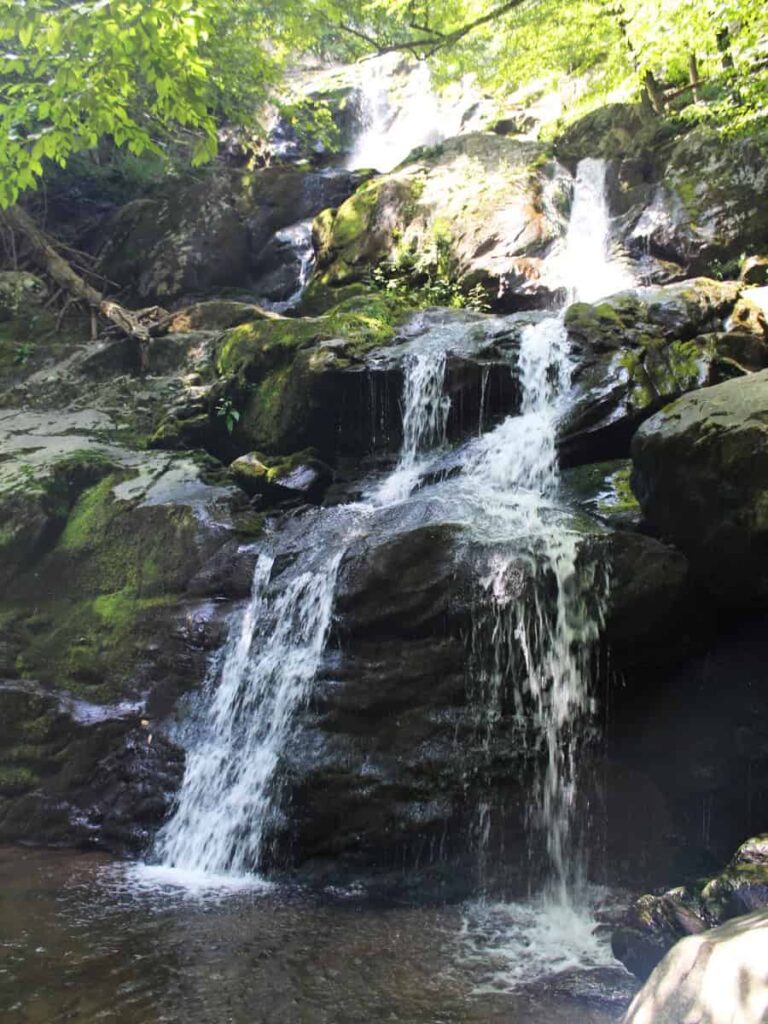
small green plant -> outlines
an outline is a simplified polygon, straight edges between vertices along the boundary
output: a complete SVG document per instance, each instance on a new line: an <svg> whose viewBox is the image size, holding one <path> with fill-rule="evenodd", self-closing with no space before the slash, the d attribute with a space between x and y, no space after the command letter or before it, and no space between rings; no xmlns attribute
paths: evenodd
<svg viewBox="0 0 768 1024"><path fill-rule="evenodd" d="M33 353L34 347L32 343L19 343L15 348L14 355L14 360L15 364L22 366L26 365Z"/></svg>
<svg viewBox="0 0 768 1024"><path fill-rule="evenodd" d="M219 419L223 420L227 432L231 435L235 428L241 417L241 413L235 406L231 398L227 397L222 397L218 402L216 408L216 414Z"/></svg>

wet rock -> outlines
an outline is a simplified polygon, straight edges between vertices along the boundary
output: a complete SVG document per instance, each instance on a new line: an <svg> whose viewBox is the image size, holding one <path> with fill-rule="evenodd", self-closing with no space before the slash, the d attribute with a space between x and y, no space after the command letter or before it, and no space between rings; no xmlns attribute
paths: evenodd
<svg viewBox="0 0 768 1024"><path fill-rule="evenodd" d="M122 852L141 852L168 810L170 795L178 784L182 767L180 753L156 732L138 704L125 702L107 706L90 703L58 689L54 690L29 681L0 682L0 836L3 840L60 845L100 847Z"/></svg>
<svg viewBox="0 0 768 1024"><path fill-rule="evenodd" d="M765 425L768 421L768 370L688 394L647 421L636 434L632 444L634 467L632 485L649 523L659 534L675 542L690 559L695 574L718 596L733 603L764 602L768 596L767 558L768 528L764 511L768 476L768 445Z"/></svg>
<svg viewBox="0 0 768 1024"><path fill-rule="evenodd" d="M678 1024L682 1021L704 1020L713 1024L727 1024L736 1017L745 1024L760 1024L768 1013L768 986L765 980L765 959L768 948L768 912L760 911L734 920L701 935L692 935L677 943L656 968L646 984L633 1001L624 1019L624 1024Z"/></svg>
<svg viewBox="0 0 768 1024"><path fill-rule="evenodd" d="M167 322L167 331L172 334L187 333L197 331L222 331L251 321L265 319L265 312L260 307L252 304L228 300L212 300L206 302L196 303L171 314Z"/></svg>
<svg viewBox="0 0 768 1024"><path fill-rule="evenodd" d="M618 459L604 462L592 463L565 470L562 475L563 487L569 498L575 499L584 510L594 517L620 529L634 529L639 525L641 517L640 507L631 489L629 480L631 469L631 461Z"/></svg>
<svg viewBox="0 0 768 1024"><path fill-rule="evenodd" d="M609 582L604 635L610 645L627 650L649 635L655 636L655 643L660 645L676 631L689 591L689 565L685 556L673 548L643 534L618 530L587 542L586 551L591 555L598 551L604 560Z"/></svg>

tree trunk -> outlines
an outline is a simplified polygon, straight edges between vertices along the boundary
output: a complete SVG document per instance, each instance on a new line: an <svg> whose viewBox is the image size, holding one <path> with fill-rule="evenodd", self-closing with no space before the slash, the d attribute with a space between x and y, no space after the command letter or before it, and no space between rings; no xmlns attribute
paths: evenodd
<svg viewBox="0 0 768 1024"><path fill-rule="evenodd" d="M644 79L645 90L653 110L657 115L662 115L665 110L665 101L663 92L656 79L652 71L648 70L645 74Z"/></svg>
<svg viewBox="0 0 768 1024"><path fill-rule="evenodd" d="M695 53L689 53L689 78L694 100L696 102L701 102L702 96L700 85L700 79L697 60Z"/></svg>

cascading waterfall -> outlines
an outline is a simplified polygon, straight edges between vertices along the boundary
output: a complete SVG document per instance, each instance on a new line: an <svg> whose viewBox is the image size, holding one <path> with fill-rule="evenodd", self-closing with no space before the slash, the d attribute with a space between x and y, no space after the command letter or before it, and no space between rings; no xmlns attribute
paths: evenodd
<svg viewBox="0 0 768 1024"><path fill-rule="evenodd" d="M337 549L318 569L299 574L279 593L270 592L273 557L262 553L256 563L250 601L239 622L233 624L219 670L211 674L198 718L193 718L184 778L176 810L157 838L156 853L163 864L184 870L236 875L258 870L264 856L264 846L277 795L275 771L296 710L307 699L330 628L334 585L343 550Z"/></svg>
<svg viewBox="0 0 768 1024"><path fill-rule="evenodd" d="M572 367L562 317L553 315L523 329L517 366L523 394L521 411L472 443L463 473L449 482L453 515L496 552L484 588L484 610L472 639L469 668L476 673L487 742L500 715L502 695L515 678L524 680L512 697L518 714L526 718L543 765L532 802L531 825L545 837L550 866L549 901L567 908L580 870L572 855L579 746L593 711L587 672L590 648L599 631L599 589L578 564L578 540L557 503L556 427L567 402ZM263 553L257 561L251 598L210 678L186 734L187 765L175 812L157 838L156 854L165 866L237 876L262 867L279 803L278 761L289 739L296 712L307 699L330 630L336 576L348 539L379 506L409 500L431 453L444 444L449 402L444 393L447 355L467 325L444 329L421 317L404 349L403 443L396 467L363 504L318 513L312 558L273 580L273 556ZM594 196L594 174L577 179L574 210ZM591 265L594 278L611 281L606 232L602 232L601 263ZM566 248L575 253L579 240L570 236L589 220L583 210L573 221ZM322 527L332 515L347 515L343 530ZM592 236L584 237L589 253L594 253ZM508 558L503 553L505 543L515 549Z"/></svg>

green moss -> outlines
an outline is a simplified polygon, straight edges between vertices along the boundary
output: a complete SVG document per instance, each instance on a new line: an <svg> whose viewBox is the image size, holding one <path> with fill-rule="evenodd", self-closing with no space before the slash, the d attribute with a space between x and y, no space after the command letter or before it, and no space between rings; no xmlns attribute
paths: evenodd
<svg viewBox="0 0 768 1024"><path fill-rule="evenodd" d="M18 795L35 787L40 781L38 776L29 767L18 765L9 765L0 764L0 795L8 797Z"/></svg>

